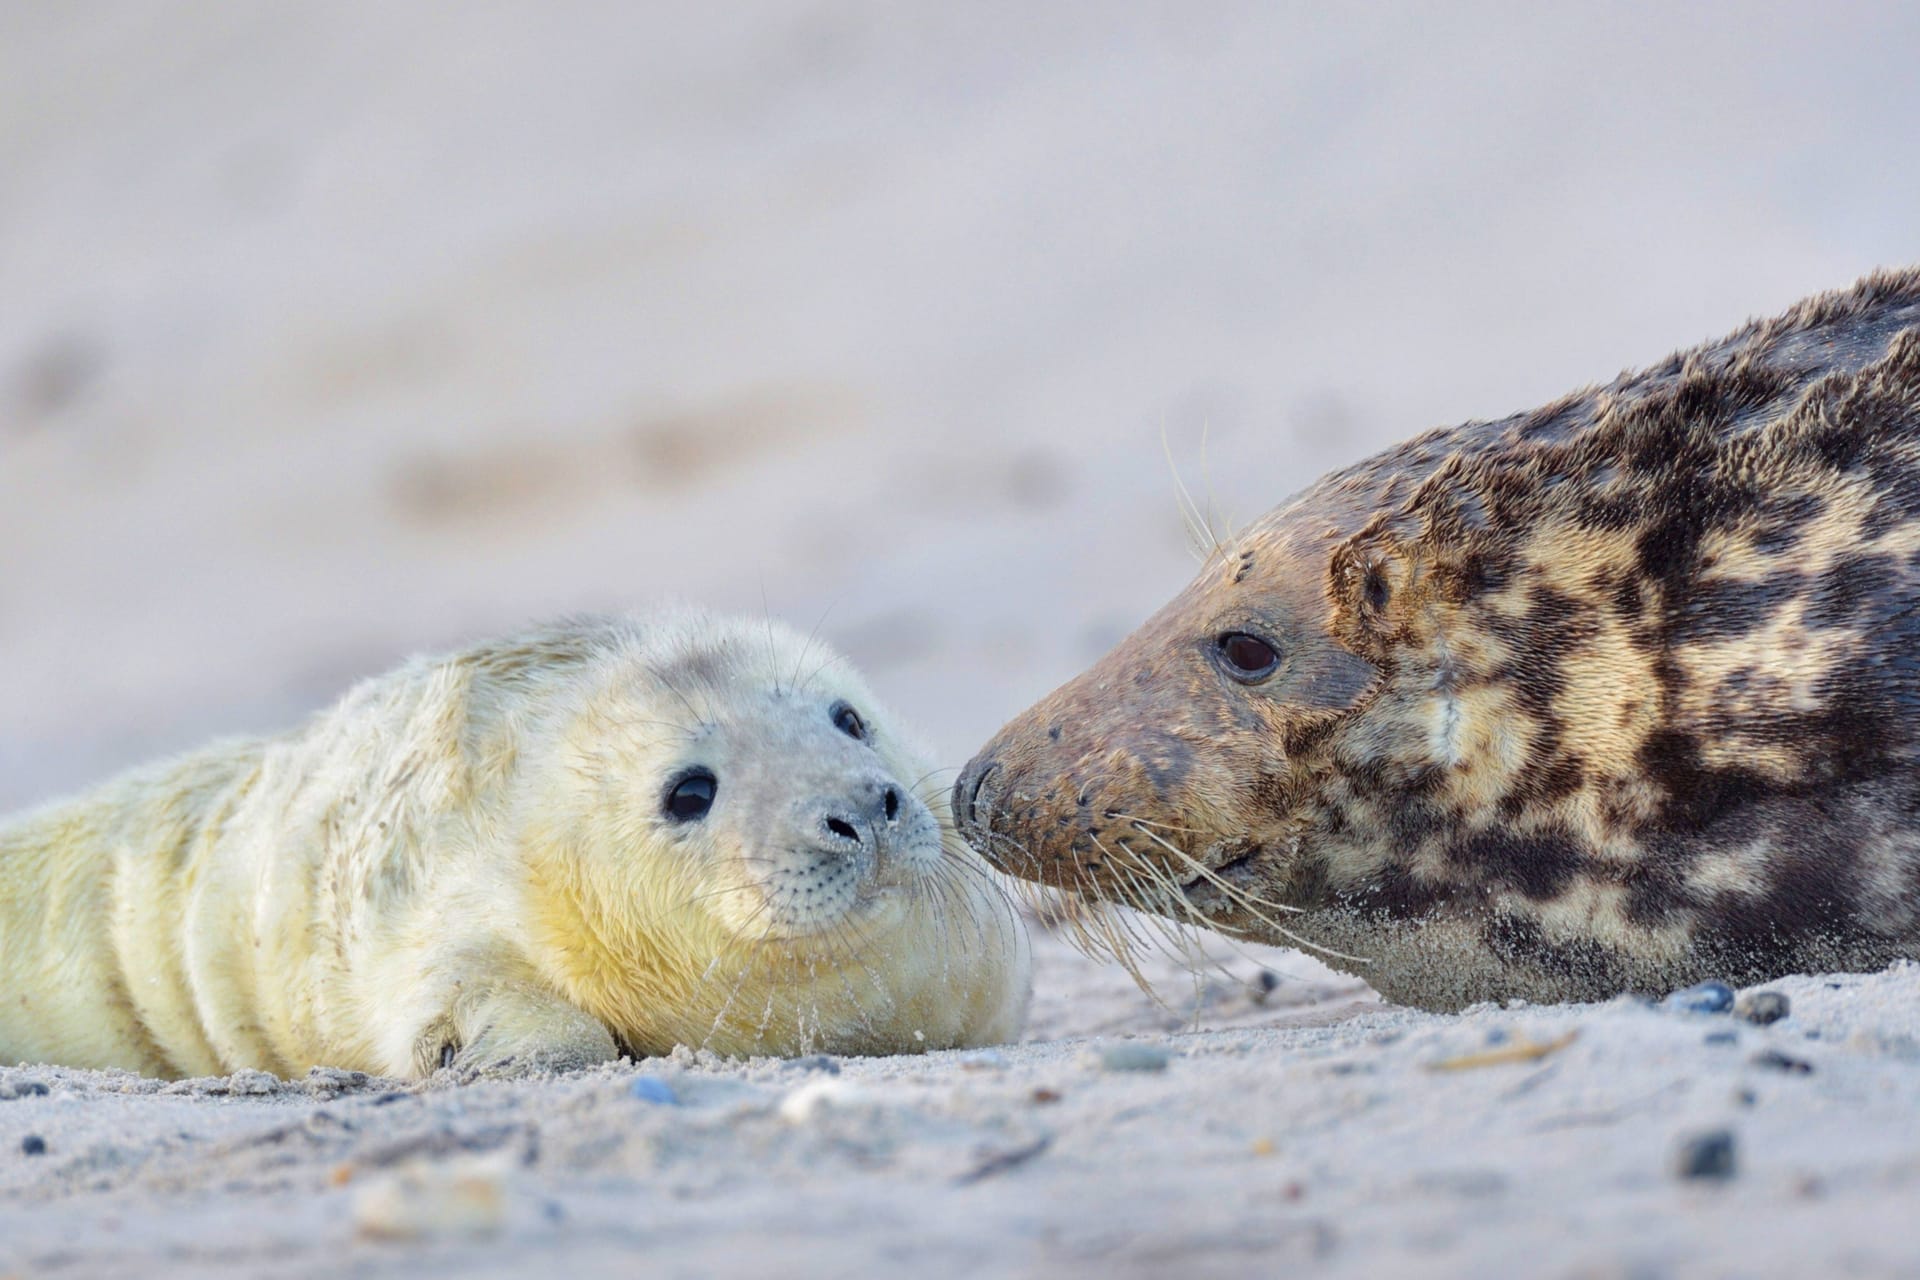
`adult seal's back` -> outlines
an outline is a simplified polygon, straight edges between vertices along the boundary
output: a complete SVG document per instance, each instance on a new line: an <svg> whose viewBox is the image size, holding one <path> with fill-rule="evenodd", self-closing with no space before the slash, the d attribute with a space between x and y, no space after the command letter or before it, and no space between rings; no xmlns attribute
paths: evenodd
<svg viewBox="0 0 1920 1280"><path fill-rule="evenodd" d="M996 1042L1018 1035L1029 991L1026 937L984 864L952 834L942 793L920 793L930 773L846 663L779 626L688 611L637 618L580 619L408 665L362 686L303 728L281 737L224 744L113 782L0 827L0 1061L29 1060L175 1076L260 1068L285 1076L320 1064L417 1077L443 1066L491 1072L573 1067L690 1044L724 1053L903 1052Z"/></svg>
<svg viewBox="0 0 1920 1280"><path fill-rule="evenodd" d="M1787 972L1874 968L1920 949L1920 270L1881 273L1635 374L1504 420L1435 431L1323 479L1216 552L1195 582L1100 663L1012 722L967 766L954 791L962 829L1001 866L1019 875L1262 940L1308 944L1397 1001L1444 1009L1487 998L1571 999L1667 988L1712 976L1752 982Z"/></svg>

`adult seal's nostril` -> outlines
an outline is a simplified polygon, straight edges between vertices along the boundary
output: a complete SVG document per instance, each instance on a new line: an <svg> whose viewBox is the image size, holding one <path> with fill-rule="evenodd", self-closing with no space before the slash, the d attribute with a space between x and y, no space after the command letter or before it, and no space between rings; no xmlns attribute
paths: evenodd
<svg viewBox="0 0 1920 1280"><path fill-rule="evenodd" d="M986 835L991 831L993 793L989 784L1000 765L989 757L975 757L963 770L955 784L952 795L952 806L956 823L964 834Z"/></svg>

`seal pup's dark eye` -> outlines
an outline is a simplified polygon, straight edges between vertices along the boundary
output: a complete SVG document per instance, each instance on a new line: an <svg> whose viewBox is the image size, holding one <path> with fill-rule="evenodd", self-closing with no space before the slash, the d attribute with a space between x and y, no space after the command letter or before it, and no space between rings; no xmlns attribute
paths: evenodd
<svg viewBox="0 0 1920 1280"><path fill-rule="evenodd" d="M679 778L667 794L664 807L667 815L673 820L679 822L695 821L705 816L711 808L717 790L717 780L711 772L702 769L692 771Z"/></svg>
<svg viewBox="0 0 1920 1280"><path fill-rule="evenodd" d="M1219 636L1216 641L1217 650L1231 675L1238 679L1248 681L1261 679L1271 674L1278 666L1279 654L1271 644L1256 636L1242 632L1229 632Z"/></svg>
<svg viewBox="0 0 1920 1280"><path fill-rule="evenodd" d="M857 712L845 702L838 702L832 707L831 714L834 725L848 736L857 740L865 740L867 733L866 725Z"/></svg>

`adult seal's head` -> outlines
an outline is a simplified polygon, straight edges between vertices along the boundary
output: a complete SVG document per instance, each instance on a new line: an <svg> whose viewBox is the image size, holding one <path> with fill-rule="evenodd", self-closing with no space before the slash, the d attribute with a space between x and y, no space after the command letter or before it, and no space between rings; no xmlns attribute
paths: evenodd
<svg viewBox="0 0 1920 1280"><path fill-rule="evenodd" d="M1501 421L1436 431L1324 479L1216 551L1196 581L1100 663L1006 726L965 769L953 792L961 827L997 864L1021 876L1255 938L1309 944L1398 1000L1437 1007L1508 996L1552 999L1883 963L1920 942L1920 773L1920 271L1880 274L1639 373Z"/></svg>

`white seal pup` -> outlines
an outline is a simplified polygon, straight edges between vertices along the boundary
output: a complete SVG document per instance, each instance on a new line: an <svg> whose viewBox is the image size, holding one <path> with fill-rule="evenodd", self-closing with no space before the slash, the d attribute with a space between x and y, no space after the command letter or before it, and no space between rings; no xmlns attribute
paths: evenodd
<svg viewBox="0 0 1920 1280"><path fill-rule="evenodd" d="M945 795L848 664L784 627L689 612L571 621L400 667L285 736L226 743L128 775L0 826L0 1058L180 1077L255 1068L289 1077L319 1064L415 1078L442 1068L508 1072L568 1068L691 1045L725 1054L888 1053L1004 1042L1020 1033L1030 990L1028 940L992 873L952 831Z"/></svg>

